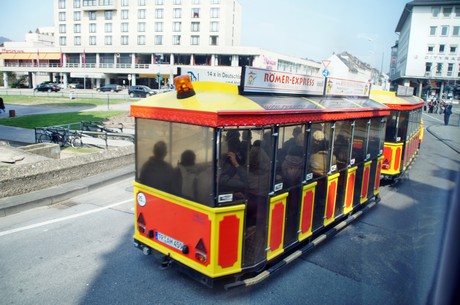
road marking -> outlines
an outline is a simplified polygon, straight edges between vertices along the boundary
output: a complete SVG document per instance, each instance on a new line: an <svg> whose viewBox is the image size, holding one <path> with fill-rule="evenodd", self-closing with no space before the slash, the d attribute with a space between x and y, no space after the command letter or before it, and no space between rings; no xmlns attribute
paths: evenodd
<svg viewBox="0 0 460 305"><path fill-rule="evenodd" d="M60 222L68 220L95 213L105 210L130 202L134 199L129 199L114 204L99 208L64 217L51 220L39 223L26 226L13 229L1 232L0 233L0 237L20 232L31 229L37 228L43 226Z"/></svg>

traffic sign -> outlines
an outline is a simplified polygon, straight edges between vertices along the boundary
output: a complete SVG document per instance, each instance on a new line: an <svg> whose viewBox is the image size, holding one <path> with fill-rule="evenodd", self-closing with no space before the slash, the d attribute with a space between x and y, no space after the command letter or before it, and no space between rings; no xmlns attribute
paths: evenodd
<svg viewBox="0 0 460 305"><path fill-rule="evenodd" d="M322 72L322 74L324 77L328 77L330 73L330 71L326 69L325 68Z"/></svg>

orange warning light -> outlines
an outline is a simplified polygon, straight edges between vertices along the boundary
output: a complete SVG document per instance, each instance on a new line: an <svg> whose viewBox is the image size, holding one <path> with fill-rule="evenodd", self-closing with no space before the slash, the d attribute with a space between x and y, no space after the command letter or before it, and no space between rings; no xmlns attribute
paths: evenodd
<svg viewBox="0 0 460 305"><path fill-rule="evenodd" d="M174 82L176 89L177 97L178 99L182 99L190 97L195 95L195 92L189 75L181 75L174 78Z"/></svg>

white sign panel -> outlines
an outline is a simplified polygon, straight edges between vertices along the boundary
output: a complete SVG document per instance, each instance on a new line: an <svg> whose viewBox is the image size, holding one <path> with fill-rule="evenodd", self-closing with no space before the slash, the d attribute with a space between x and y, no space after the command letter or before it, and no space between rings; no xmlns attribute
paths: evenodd
<svg viewBox="0 0 460 305"><path fill-rule="evenodd" d="M286 72L262 69L251 67L246 67L245 74L245 78L244 91L247 92L281 93L290 94L299 94L322 95L324 86L324 78Z"/></svg>
<svg viewBox="0 0 460 305"><path fill-rule="evenodd" d="M220 82L238 85L240 84L241 76L241 67L229 67L225 68L221 67L211 68L202 68L190 66L188 67L181 67L181 75L190 75L190 79L193 81L205 81Z"/></svg>
<svg viewBox="0 0 460 305"><path fill-rule="evenodd" d="M365 82L333 78L332 77L327 79L326 90L326 95L343 96L369 96L370 88L370 82Z"/></svg>

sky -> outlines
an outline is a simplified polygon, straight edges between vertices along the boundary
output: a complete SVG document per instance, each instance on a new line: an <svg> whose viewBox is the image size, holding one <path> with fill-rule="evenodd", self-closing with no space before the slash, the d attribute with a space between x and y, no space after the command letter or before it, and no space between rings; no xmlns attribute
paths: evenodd
<svg viewBox="0 0 460 305"><path fill-rule="evenodd" d="M242 22L241 45L249 47L258 47L262 49L300 58L308 58L319 62L330 57L334 53L340 53L346 51L378 69L382 67L384 72L389 71L390 50L398 38L395 29L405 5L409 0L282 0L239 0L242 7ZM53 26L53 0L22 0L16 1L0 0L0 35L15 41L23 41L26 33L30 30L34 31L37 27L48 26Z"/></svg>

